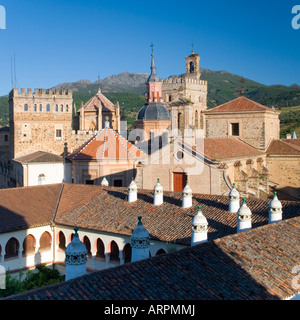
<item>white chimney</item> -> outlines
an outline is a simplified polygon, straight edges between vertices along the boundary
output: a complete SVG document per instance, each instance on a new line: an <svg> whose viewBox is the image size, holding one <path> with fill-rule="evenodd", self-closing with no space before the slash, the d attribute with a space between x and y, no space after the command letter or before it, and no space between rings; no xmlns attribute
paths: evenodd
<svg viewBox="0 0 300 320"><path fill-rule="evenodd" d="M282 205L280 201L278 200L277 196L277 192L274 192L274 196L269 205L269 222L270 224L282 220Z"/></svg>
<svg viewBox="0 0 300 320"><path fill-rule="evenodd" d="M252 228L251 215L252 215L251 210L247 207L246 202L244 197L243 199L243 203L241 207L239 209L237 213L238 217L238 221L237 230L238 233L244 231L249 230Z"/></svg>
<svg viewBox="0 0 300 320"><path fill-rule="evenodd" d="M188 181L186 181L186 186L184 188L182 192L182 208L187 208L192 207L192 189L189 187L188 182Z"/></svg>
<svg viewBox="0 0 300 320"><path fill-rule="evenodd" d="M238 191L235 186L235 183L233 183L233 187L229 194L229 206L228 211L232 213L237 213L240 207L240 195Z"/></svg>
<svg viewBox="0 0 300 320"><path fill-rule="evenodd" d="M154 188L154 203L152 204L156 205L160 205L163 204L163 188L159 181L159 179L157 179L157 183Z"/></svg>
<svg viewBox="0 0 300 320"><path fill-rule="evenodd" d="M107 180L105 176L104 177L101 183L101 186L109 186L108 180Z"/></svg>
<svg viewBox="0 0 300 320"><path fill-rule="evenodd" d="M194 217L192 221L192 231L191 244L192 246L200 243L207 242L208 224L207 220L204 215L203 215L201 210L201 206L199 204L197 213Z"/></svg>
<svg viewBox="0 0 300 320"><path fill-rule="evenodd" d="M132 255L131 262L132 262L144 259L149 258L150 249L149 251L150 243L150 239L148 231L144 228L142 223L141 221L142 217L140 215L138 218L139 221L137 226L133 232L132 233L131 239Z"/></svg>
<svg viewBox="0 0 300 320"><path fill-rule="evenodd" d="M74 229L75 233L71 242L67 247L65 253L66 273L65 277L65 281L81 276L85 274L86 274L86 267L87 259L86 254L87 256L87 251L86 247L84 243L80 241L78 234L78 229L76 226Z"/></svg>
<svg viewBox="0 0 300 320"><path fill-rule="evenodd" d="M135 182L134 183L134 178L132 178L132 182L130 184L128 188L128 202L135 202L137 199L137 186Z"/></svg>

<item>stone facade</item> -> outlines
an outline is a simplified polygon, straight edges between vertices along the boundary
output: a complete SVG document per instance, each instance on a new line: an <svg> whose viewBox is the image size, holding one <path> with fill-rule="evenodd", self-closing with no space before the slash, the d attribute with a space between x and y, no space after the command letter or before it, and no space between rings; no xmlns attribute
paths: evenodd
<svg viewBox="0 0 300 320"><path fill-rule="evenodd" d="M172 76L167 79L163 80L162 93L166 106L170 112L171 118L171 129L174 130L179 129L183 135L183 129L204 129L203 111L207 109L207 81L201 80L200 65L200 58L198 54L192 53L190 56L186 57L186 73L180 76Z"/></svg>

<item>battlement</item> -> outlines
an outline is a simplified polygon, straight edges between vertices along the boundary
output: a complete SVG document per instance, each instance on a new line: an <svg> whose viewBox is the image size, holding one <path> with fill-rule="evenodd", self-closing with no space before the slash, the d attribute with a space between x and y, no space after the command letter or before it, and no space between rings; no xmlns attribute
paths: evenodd
<svg viewBox="0 0 300 320"><path fill-rule="evenodd" d="M187 77L183 77L173 78L174 77L166 79L163 80L163 84L178 84L187 83L194 84L203 85L207 86L207 81L205 80L196 79Z"/></svg>
<svg viewBox="0 0 300 320"><path fill-rule="evenodd" d="M58 89L53 89L55 90L49 89L42 89L38 88L34 89L28 88L27 91L23 88L19 89L17 88L13 88L10 93L8 97L18 97L27 98L35 96L39 96L40 97L45 96L45 98L49 98L50 96L54 96L64 98L72 98L72 90Z"/></svg>

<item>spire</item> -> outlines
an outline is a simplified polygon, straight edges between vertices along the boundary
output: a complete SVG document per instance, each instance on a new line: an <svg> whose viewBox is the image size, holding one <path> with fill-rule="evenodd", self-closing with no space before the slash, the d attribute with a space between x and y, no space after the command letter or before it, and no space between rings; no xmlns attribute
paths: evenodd
<svg viewBox="0 0 300 320"><path fill-rule="evenodd" d="M138 218L138 223L137 227L133 230L131 238L132 256L131 262L132 262L144 259L149 258L149 253L150 239L148 231L144 228L142 221L141 222L142 218L140 215Z"/></svg>
<svg viewBox="0 0 300 320"><path fill-rule="evenodd" d="M292 135L292 139L297 139L296 132L294 131Z"/></svg>
<svg viewBox="0 0 300 320"><path fill-rule="evenodd" d="M132 178L132 180L128 188L128 202L135 202L137 199L137 186L134 180L134 178Z"/></svg>
<svg viewBox="0 0 300 320"><path fill-rule="evenodd" d="M252 214L250 209L249 208L246 204L246 202L245 198L243 198L243 202L237 213L238 217L238 221L237 230L238 233L244 231L249 230L252 228L251 217Z"/></svg>
<svg viewBox="0 0 300 320"><path fill-rule="evenodd" d="M101 186L109 186L108 179L107 181L106 177L105 175L101 183Z"/></svg>
<svg viewBox="0 0 300 320"><path fill-rule="evenodd" d="M197 213L194 217L192 221L192 233L191 244L192 246L197 244L202 243L207 241L208 225L207 219L205 217L202 213L201 206L199 204Z"/></svg>
<svg viewBox="0 0 300 320"><path fill-rule="evenodd" d="M188 179L186 182L186 185L182 191L182 208L188 208L192 206L192 190L188 184Z"/></svg>
<svg viewBox="0 0 300 320"><path fill-rule="evenodd" d="M160 82L160 79L156 73L156 69L154 57L153 48L154 46L152 42L151 46L152 50L151 57L151 65L150 70L151 68L151 73L147 81L148 82Z"/></svg>
<svg viewBox="0 0 300 320"><path fill-rule="evenodd" d="M86 258L87 251L86 247L84 243L80 241L78 233L78 227L74 228L75 233L71 242L67 247L65 252L66 274L65 279L66 281L83 275L86 274L86 270L87 256Z"/></svg>
<svg viewBox="0 0 300 320"><path fill-rule="evenodd" d="M160 183L160 179L157 179L157 183L154 188L154 205L161 205L163 202L163 188L161 184Z"/></svg>
<svg viewBox="0 0 300 320"><path fill-rule="evenodd" d="M282 220L282 205L277 196L277 192L275 190L273 199L270 201L269 208L269 222L270 224Z"/></svg>
<svg viewBox="0 0 300 320"><path fill-rule="evenodd" d="M238 191L235 186L235 183L233 183L233 187L229 194L229 204L228 211L232 213L237 213L240 207L240 195Z"/></svg>

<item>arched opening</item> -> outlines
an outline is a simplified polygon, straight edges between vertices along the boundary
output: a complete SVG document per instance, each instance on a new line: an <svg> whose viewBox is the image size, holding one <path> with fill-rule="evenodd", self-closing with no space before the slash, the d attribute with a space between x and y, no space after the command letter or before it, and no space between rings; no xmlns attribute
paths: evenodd
<svg viewBox="0 0 300 320"><path fill-rule="evenodd" d="M123 251L123 253L124 263L128 263L131 262L132 250L132 248L130 244L128 243L124 246Z"/></svg>
<svg viewBox="0 0 300 320"><path fill-rule="evenodd" d="M34 236L30 234L26 236L23 242L23 248L22 255L30 254L35 252L36 240Z"/></svg>
<svg viewBox="0 0 300 320"><path fill-rule="evenodd" d="M42 235L40 239L39 248L39 250L49 250L51 248L52 238L49 232L45 231Z"/></svg>
<svg viewBox="0 0 300 320"><path fill-rule="evenodd" d="M110 261L119 262L120 262L119 253L119 249L117 243L115 241L111 241L110 245L109 245Z"/></svg>
<svg viewBox="0 0 300 320"><path fill-rule="evenodd" d="M5 247L5 253L6 251L5 258L5 259L9 258L18 257L19 245L19 243L17 239L13 237L9 239Z"/></svg>
<svg viewBox="0 0 300 320"><path fill-rule="evenodd" d="M182 113L178 113L177 126L180 134L182 135L183 131L183 117Z"/></svg>
<svg viewBox="0 0 300 320"><path fill-rule="evenodd" d="M156 256L159 255L166 253L167 252L163 249L159 249L156 253Z"/></svg>
<svg viewBox="0 0 300 320"><path fill-rule="evenodd" d="M91 244L89 238L86 236L84 236L83 241L84 245L85 244L87 250L87 254L90 258L92 254L91 253Z"/></svg>
<svg viewBox="0 0 300 320"><path fill-rule="evenodd" d="M46 112L50 112L50 104L47 104L46 107Z"/></svg>
<svg viewBox="0 0 300 320"><path fill-rule="evenodd" d="M195 62L190 62L190 73L194 73L195 72L194 63Z"/></svg>
<svg viewBox="0 0 300 320"><path fill-rule="evenodd" d="M196 109L195 114L195 128L198 129L199 127L199 123L198 112Z"/></svg>
<svg viewBox="0 0 300 320"><path fill-rule="evenodd" d="M105 258L105 247L103 241L99 238L98 237L96 244L96 257L103 258Z"/></svg>
<svg viewBox="0 0 300 320"><path fill-rule="evenodd" d="M60 230L58 237L59 235L59 249L60 249L64 251L66 250L66 239L64 233L61 231Z"/></svg>

